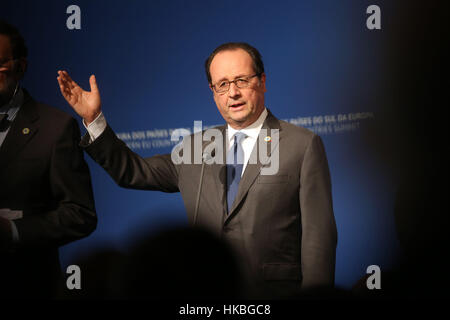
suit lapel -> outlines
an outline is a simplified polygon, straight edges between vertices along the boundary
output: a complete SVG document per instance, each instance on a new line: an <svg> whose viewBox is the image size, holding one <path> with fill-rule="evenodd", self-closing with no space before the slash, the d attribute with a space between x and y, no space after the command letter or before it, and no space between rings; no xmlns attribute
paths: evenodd
<svg viewBox="0 0 450 320"><path fill-rule="evenodd" d="M268 156L269 158L271 154L271 151L278 147L277 145L273 145L272 141L265 141L266 135L264 131L270 136L270 129L276 129L280 130L279 141L282 138L281 133L281 128L278 119L273 116L268 109L268 114L265 120L261 129L266 129L261 131L255 144L253 148L252 153L250 158L258 159L256 164L252 164L248 163L245 170L243 175L239 184L238 191L237 195L230 212L225 220L225 224L229 220L237 213L236 209L244 199L248 192L248 191L253 184L260 173L262 166L266 163L261 163L258 154L258 146L261 140L267 144Z"/></svg>
<svg viewBox="0 0 450 320"><path fill-rule="evenodd" d="M16 156L38 131L38 126L37 121L39 117L36 108L36 103L24 89L24 101L15 119L12 123L8 133L0 149L0 168L5 168L14 160Z"/></svg>
<svg viewBox="0 0 450 320"><path fill-rule="evenodd" d="M208 194L216 196L216 201L213 202L218 204L217 205L216 211L220 220L220 227L223 223L223 218L226 214L226 167L225 163L226 157L226 126L222 126L217 128L222 134L222 146L223 150L222 161L221 163L216 163L205 166L205 179L210 180L205 185L214 187L216 192L210 192L213 190L205 190ZM203 143L203 151L206 146L212 143L208 141Z"/></svg>

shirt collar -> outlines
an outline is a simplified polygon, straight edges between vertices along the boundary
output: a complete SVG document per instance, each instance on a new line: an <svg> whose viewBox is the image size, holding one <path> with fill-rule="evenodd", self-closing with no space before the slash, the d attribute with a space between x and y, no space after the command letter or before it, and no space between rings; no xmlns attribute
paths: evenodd
<svg viewBox="0 0 450 320"><path fill-rule="evenodd" d="M0 113L4 114L8 114L8 120L12 120L15 116L19 109L23 103L24 99L24 95L23 91L20 87L17 91L17 92L10 102L0 107Z"/></svg>
<svg viewBox="0 0 450 320"><path fill-rule="evenodd" d="M245 128L240 130L233 129L228 123L227 128L228 141L231 145L231 142L234 137L235 133L239 131L245 133L247 136L252 138L256 140L259 134L261 128L268 114L267 110L265 107L263 111L257 120Z"/></svg>

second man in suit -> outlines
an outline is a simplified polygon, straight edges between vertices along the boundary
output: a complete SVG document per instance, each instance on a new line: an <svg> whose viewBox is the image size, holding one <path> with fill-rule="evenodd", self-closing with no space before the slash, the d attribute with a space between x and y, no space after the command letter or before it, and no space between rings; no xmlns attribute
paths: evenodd
<svg viewBox="0 0 450 320"><path fill-rule="evenodd" d="M76 120L66 113L36 101L30 95L19 83L25 73L27 65L27 48L23 38L15 27L0 20L0 273L2 277L0 284L0 297L13 298L53 298L61 291L62 279L58 247L87 236L95 230L97 222L89 170L79 146L80 132Z"/></svg>

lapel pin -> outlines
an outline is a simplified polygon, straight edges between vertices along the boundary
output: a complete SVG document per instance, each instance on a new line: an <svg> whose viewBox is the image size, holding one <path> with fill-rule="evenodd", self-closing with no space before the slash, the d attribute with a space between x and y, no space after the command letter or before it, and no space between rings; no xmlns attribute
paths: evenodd
<svg viewBox="0 0 450 320"><path fill-rule="evenodd" d="M22 132L25 136L26 135L30 133L30 129L28 128L23 128Z"/></svg>
<svg viewBox="0 0 450 320"><path fill-rule="evenodd" d="M271 137L270 136L266 136L264 139L265 142L270 142L271 141Z"/></svg>

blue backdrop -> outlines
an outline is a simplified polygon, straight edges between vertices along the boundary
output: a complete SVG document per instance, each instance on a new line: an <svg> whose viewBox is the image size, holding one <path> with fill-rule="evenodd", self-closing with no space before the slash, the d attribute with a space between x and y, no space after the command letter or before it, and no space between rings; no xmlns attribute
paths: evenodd
<svg viewBox="0 0 450 320"><path fill-rule="evenodd" d="M385 76L382 52L386 41L384 30L371 31L366 28L366 8L372 3L364 1L173 1L33 1L15 0L2 3L0 17L17 26L26 40L29 50L29 68L23 84L36 99L74 114L60 94L56 79L58 70L65 69L83 88L89 88L88 77L95 73L101 92L104 115L115 131L138 153L144 156L170 152L168 130L179 127L192 128L194 120L200 120L206 125L222 124L223 120L218 112L207 84L203 64L210 52L222 42L247 41L261 51L265 63L267 78L266 104L277 117L307 127L321 135L325 144L332 177L334 208L338 231L336 284L347 289L365 275L367 266L377 263L382 270L393 267L399 254L393 214L396 182L365 138L364 131L383 120L377 111L380 86ZM106 246L124 250L140 237L165 227L187 223L181 195L121 189L96 163L86 157L90 166L99 221L97 230L89 237L60 248L63 268L79 257ZM81 10L81 30L69 30L66 26L67 6L77 4ZM389 1L376 1L382 10L382 22L390 18L396 10Z"/></svg>

